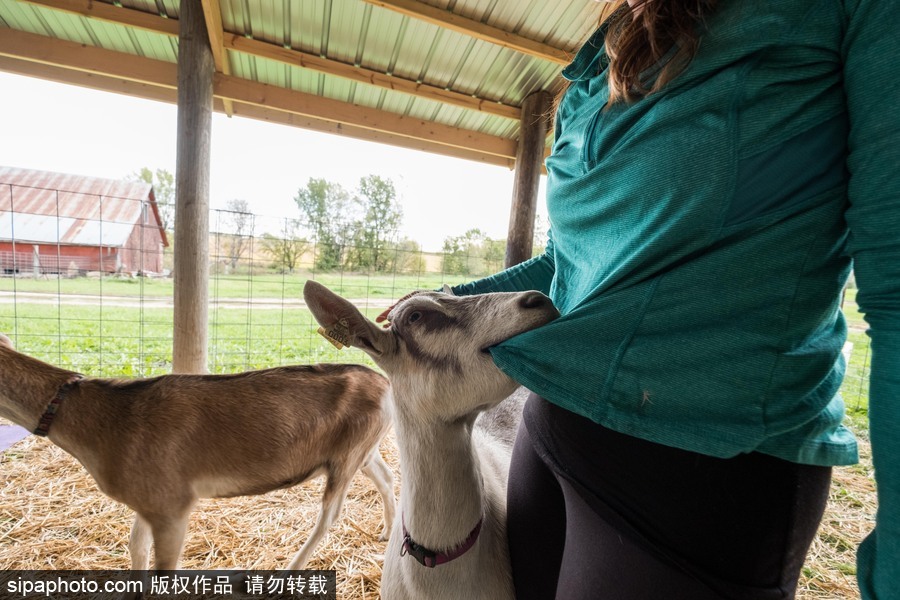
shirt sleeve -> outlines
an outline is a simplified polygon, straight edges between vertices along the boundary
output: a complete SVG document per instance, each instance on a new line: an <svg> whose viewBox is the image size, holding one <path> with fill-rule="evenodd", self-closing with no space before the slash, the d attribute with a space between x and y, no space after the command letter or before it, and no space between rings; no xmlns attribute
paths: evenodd
<svg viewBox="0 0 900 600"><path fill-rule="evenodd" d="M536 290L549 295L552 281L555 270L553 255L552 234L544 253L529 260L514 266L494 275L478 280L451 288L454 294L459 296L495 292L502 292Z"/></svg>
<svg viewBox="0 0 900 600"><path fill-rule="evenodd" d="M848 195L850 203L846 216L850 231L849 246L858 288L857 301L868 323L871 342L871 365L869 405L870 434L878 496L876 527L859 548L857 559L860 591L864 600L900 599L900 471L900 308L900 72L897 67L900 56L900 31L895 24L899 3L894 0L845 0L846 26L843 44L844 83L850 122L848 168L850 175Z"/></svg>

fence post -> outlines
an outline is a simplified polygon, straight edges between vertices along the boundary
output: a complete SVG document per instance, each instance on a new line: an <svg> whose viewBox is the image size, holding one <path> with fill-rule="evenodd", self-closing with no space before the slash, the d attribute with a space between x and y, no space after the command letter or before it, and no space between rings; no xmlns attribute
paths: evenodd
<svg viewBox="0 0 900 600"><path fill-rule="evenodd" d="M175 219L173 373L207 373L209 247L208 243L210 150L214 64L201 3L197 1L181 2L179 25L177 146L176 163L176 215Z"/></svg>
<svg viewBox="0 0 900 600"><path fill-rule="evenodd" d="M532 258L534 225L541 167L543 163L548 113L551 97L547 91L539 91L527 97L523 103L518 146L515 167L515 175L506 251L505 266L509 267Z"/></svg>

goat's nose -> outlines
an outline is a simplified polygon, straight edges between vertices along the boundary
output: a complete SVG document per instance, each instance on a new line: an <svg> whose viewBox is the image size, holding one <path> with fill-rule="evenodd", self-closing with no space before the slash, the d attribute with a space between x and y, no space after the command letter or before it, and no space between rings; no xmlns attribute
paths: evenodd
<svg viewBox="0 0 900 600"><path fill-rule="evenodd" d="M523 294L519 300L519 307L526 309L534 309L543 308L551 304L551 302L549 298L540 292L534 291Z"/></svg>

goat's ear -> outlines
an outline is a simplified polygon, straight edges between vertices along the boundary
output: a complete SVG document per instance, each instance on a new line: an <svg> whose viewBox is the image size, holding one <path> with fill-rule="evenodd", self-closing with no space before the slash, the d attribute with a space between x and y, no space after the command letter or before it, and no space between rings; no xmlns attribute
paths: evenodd
<svg viewBox="0 0 900 600"><path fill-rule="evenodd" d="M336 294L318 282L308 280L304 287L304 300L317 322L322 326L328 337L343 344L360 348L374 357L382 356L389 347L391 336L385 331L363 315L351 302Z"/></svg>

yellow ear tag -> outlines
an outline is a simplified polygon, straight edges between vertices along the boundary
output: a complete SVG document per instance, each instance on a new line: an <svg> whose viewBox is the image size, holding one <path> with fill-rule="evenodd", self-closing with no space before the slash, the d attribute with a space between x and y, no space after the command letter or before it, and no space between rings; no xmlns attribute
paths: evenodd
<svg viewBox="0 0 900 600"><path fill-rule="evenodd" d="M349 346L349 327L346 318L341 320L327 328L319 327L317 332L321 335L339 350L346 346Z"/></svg>

